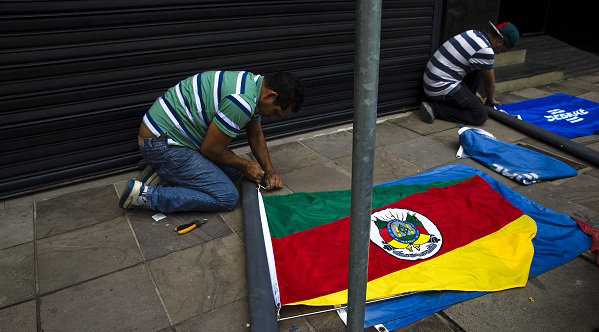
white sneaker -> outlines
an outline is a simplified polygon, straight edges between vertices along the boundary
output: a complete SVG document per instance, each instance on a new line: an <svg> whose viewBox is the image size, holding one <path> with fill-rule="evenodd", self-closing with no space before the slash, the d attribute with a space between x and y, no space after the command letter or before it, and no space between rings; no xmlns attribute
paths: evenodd
<svg viewBox="0 0 599 332"><path fill-rule="evenodd" d="M131 209L137 206L144 205L140 202L139 198L142 192L144 185L142 182L132 179L128 181L126 186L122 192L121 197L119 201L119 206L124 209Z"/></svg>
<svg viewBox="0 0 599 332"><path fill-rule="evenodd" d="M139 173L137 177L135 177L135 180L143 183L144 185L149 186L153 186L161 184L161 179L151 166L148 165Z"/></svg>

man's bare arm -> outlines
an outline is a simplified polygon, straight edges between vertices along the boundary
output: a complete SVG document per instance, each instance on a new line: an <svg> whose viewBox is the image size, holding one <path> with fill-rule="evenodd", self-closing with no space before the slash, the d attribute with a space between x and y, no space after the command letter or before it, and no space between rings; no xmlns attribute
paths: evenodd
<svg viewBox="0 0 599 332"><path fill-rule="evenodd" d="M281 188L283 184L281 177L274 171L260 122L256 121L251 121L245 126L248 136L248 141L252 152L265 173L264 178L267 189Z"/></svg>
<svg viewBox="0 0 599 332"><path fill-rule="evenodd" d="M486 103L487 105L494 106L499 105L499 103L495 98L495 79L494 72L493 68L488 70L483 70L482 72L482 76L485 88L487 98Z"/></svg>
<svg viewBox="0 0 599 332"><path fill-rule="evenodd" d="M208 159L216 163L233 167L242 171L248 180L259 183L262 179L264 175L264 172L259 164L255 162L243 159L226 149L227 144L232 140L232 138L223 133L214 123L211 123L201 145L200 151Z"/></svg>

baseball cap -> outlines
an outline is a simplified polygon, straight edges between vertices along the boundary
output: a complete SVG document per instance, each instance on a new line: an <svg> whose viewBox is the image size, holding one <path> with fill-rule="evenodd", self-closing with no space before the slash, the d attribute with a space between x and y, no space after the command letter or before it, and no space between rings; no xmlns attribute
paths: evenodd
<svg viewBox="0 0 599 332"><path fill-rule="evenodd" d="M510 49L514 47L519 39L520 35L518 30L515 25L509 22L504 22L496 26L489 21L491 25L495 30L503 39L506 46Z"/></svg>

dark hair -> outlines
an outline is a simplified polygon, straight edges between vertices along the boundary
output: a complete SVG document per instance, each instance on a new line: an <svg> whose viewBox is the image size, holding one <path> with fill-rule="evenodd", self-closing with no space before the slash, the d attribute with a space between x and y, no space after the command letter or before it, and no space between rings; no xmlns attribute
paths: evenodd
<svg viewBox="0 0 599 332"><path fill-rule="evenodd" d="M291 73L285 72L278 72L276 73L264 75L264 85L278 94L277 98L273 104L279 106L284 110L291 106L293 112L298 112L304 100L304 86L300 79Z"/></svg>

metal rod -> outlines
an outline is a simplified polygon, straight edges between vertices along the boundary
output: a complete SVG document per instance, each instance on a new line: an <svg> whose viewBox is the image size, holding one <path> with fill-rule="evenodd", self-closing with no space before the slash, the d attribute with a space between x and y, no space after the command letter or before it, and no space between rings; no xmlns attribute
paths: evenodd
<svg viewBox="0 0 599 332"><path fill-rule="evenodd" d="M242 189L242 196L243 214L245 234L246 268L248 287L248 300L250 308L250 320L252 332L274 332L278 331L277 313L275 309L275 303L272 291L264 241L258 205L258 197L255 183L243 180L241 185Z"/></svg>
<svg viewBox="0 0 599 332"><path fill-rule="evenodd" d="M363 331L364 323L369 247L370 220L372 204L372 195L377 113L380 45L381 15L382 0L358 0L356 10L356 38L354 84L353 146L352 157L352 180L350 240L350 255L348 283L348 331Z"/></svg>
<svg viewBox="0 0 599 332"><path fill-rule="evenodd" d="M550 145L563 150L579 158L596 166L599 166L599 152L596 151L590 148L553 133L544 129L489 107L487 109L490 117L511 127L521 132Z"/></svg>
<svg viewBox="0 0 599 332"><path fill-rule="evenodd" d="M345 306L335 307L331 308L313 312L297 315L280 318L279 317L278 321L282 321L292 319L319 314L337 310L347 308L347 305L343 305ZM364 303L368 304L393 299L410 295L418 293L419 292L409 292L407 293L406 293L390 297L379 299L371 300Z"/></svg>

